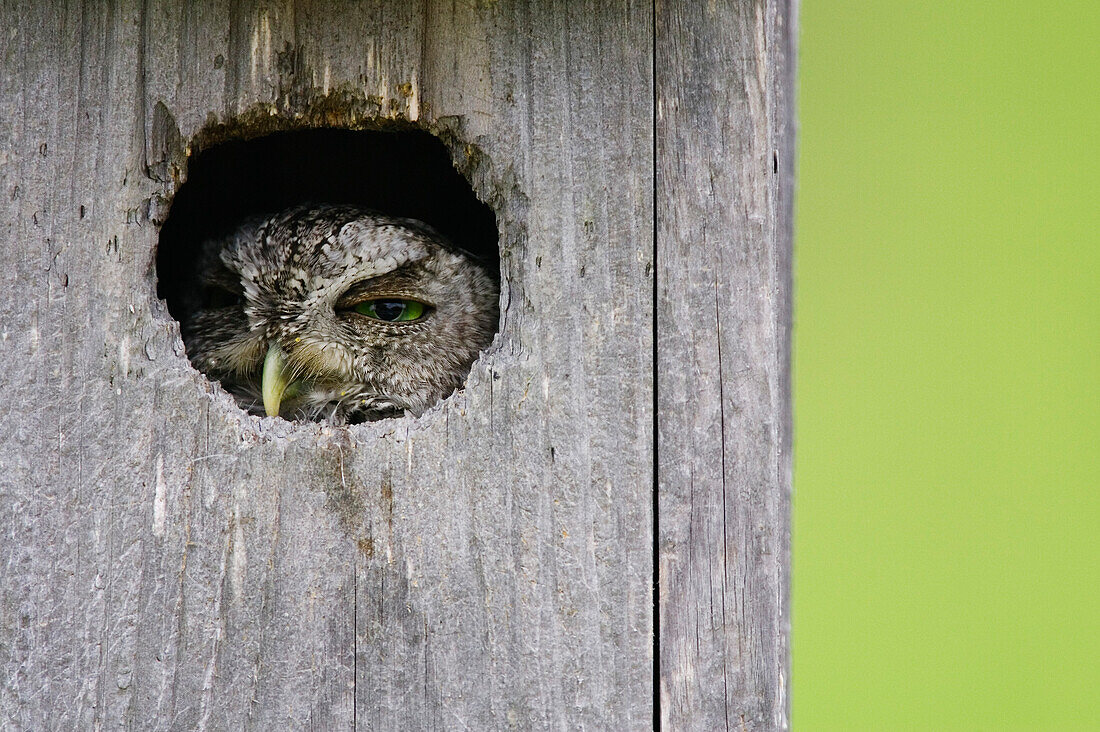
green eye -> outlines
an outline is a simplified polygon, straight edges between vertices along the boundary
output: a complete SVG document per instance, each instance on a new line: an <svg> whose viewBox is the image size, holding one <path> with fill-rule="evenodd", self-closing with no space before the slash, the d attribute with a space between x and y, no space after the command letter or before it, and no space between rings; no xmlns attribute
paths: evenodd
<svg viewBox="0 0 1100 732"><path fill-rule="evenodd" d="M378 299L361 302L354 307L355 311L363 315L386 322L406 322L418 320L424 315L426 308L425 304L414 300L400 299Z"/></svg>

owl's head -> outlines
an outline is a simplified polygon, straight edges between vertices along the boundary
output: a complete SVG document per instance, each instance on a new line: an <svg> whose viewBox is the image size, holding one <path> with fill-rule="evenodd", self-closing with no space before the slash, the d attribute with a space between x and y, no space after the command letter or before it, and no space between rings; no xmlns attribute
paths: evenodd
<svg viewBox="0 0 1100 732"><path fill-rule="evenodd" d="M202 304L183 325L184 340L193 363L236 396L241 406L254 413L346 423L420 413L460 386L479 352L490 343L497 324L497 284L483 266L422 223L383 216L357 206L303 206L241 225L227 241L212 242L204 256Z"/></svg>

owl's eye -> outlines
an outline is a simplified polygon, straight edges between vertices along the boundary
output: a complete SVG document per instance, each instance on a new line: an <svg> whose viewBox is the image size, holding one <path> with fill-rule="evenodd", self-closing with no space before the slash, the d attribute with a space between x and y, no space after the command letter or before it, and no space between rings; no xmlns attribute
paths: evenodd
<svg viewBox="0 0 1100 732"><path fill-rule="evenodd" d="M414 300L400 299L377 299L361 302L355 306L354 310L359 313L375 319L387 322L406 322L418 320L423 317L427 308L425 304Z"/></svg>

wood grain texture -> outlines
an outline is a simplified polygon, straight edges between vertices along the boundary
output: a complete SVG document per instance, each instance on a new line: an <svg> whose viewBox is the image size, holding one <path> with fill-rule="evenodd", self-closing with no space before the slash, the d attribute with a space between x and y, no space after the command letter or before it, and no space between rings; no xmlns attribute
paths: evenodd
<svg viewBox="0 0 1100 732"><path fill-rule="evenodd" d="M656 17L656 122L657 310L660 681L662 728L673 730L771 730L788 728L789 545L790 451L789 362L791 205L793 173L792 76L794 10L787 2L739 1L701 3L658 0Z"/></svg>
<svg viewBox="0 0 1100 732"><path fill-rule="evenodd" d="M4 4L0 42L0 372L5 399L0 421L0 727L7 729L644 729L652 716L652 108L651 7L622 2L169 2L58 2ZM355 126L372 114L418 121L452 142L457 163L499 215L503 258L502 333L461 392L425 416L338 429L246 417L188 364L176 326L154 294L156 236L196 135L209 124L246 116L258 130L324 123Z"/></svg>
<svg viewBox="0 0 1100 732"><path fill-rule="evenodd" d="M0 727L15 729L648 729L654 717L653 490L657 475L661 726L666 729L777 729L787 727L790 269L793 9L785 3L481 2L217 1L27 2L0 11L0 387ZM426 415L342 429L247 417L188 364L176 326L155 294L157 236L192 149L228 133L252 135L305 126L361 126L378 117L414 121L439 134L501 225L502 332L460 392Z"/></svg>

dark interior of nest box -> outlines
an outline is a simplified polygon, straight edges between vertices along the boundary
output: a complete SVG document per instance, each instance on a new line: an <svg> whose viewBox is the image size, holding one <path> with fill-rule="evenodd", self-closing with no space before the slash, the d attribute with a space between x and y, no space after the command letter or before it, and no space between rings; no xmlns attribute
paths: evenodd
<svg viewBox="0 0 1100 732"><path fill-rule="evenodd" d="M423 221L499 272L496 219L492 209L477 198L468 181L453 166L448 148L438 137L419 129L357 131L333 129L317 129L278 133L252 140L226 142L192 155L188 162L188 178L174 197L168 217L161 230L157 259L157 292L177 320L189 288L195 287L197 255L204 241L227 234L246 218L276 212L301 203L358 203L385 214Z"/></svg>

